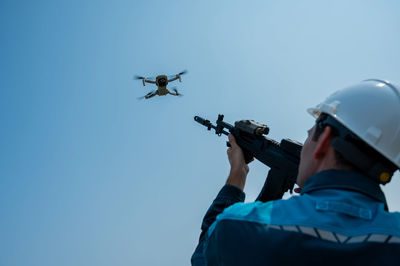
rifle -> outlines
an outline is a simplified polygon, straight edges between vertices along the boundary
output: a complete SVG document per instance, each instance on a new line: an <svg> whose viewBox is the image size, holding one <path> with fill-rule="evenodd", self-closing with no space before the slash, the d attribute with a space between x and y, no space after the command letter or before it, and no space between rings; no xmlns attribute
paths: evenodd
<svg viewBox="0 0 400 266"><path fill-rule="evenodd" d="M218 136L231 134L235 137L237 144L242 148L246 164L250 162L255 158L270 168L268 175L261 191L256 200L264 202L272 200L281 199L284 193L290 189L291 194L296 181L302 145L298 142L288 139L282 139L279 143L262 135L268 135L269 131L268 126L256 122L252 120L244 120L236 121L234 126L223 121L224 115L219 115L215 126L210 121L198 116L193 117L195 121L207 127L208 130L214 129ZM226 146L231 147L228 141Z"/></svg>

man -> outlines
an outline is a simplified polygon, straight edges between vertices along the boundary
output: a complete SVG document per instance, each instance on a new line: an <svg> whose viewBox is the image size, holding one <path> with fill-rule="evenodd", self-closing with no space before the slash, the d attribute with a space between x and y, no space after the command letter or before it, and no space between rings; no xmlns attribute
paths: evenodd
<svg viewBox="0 0 400 266"><path fill-rule="evenodd" d="M302 149L297 180L299 196L294 196L286 200L278 200L266 202L243 203L245 196L243 191L249 169L245 163L241 149L236 143L233 135L228 135L231 146L227 151L231 169L226 184L221 190L204 217L199 243L192 257L192 265L339 265L398 265L400 261L400 213L390 213L380 185L388 183L396 170L400 168L400 90L387 81L377 80L369 80L336 92L316 107L308 110L317 119L315 124L308 132L308 136Z"/></svg>

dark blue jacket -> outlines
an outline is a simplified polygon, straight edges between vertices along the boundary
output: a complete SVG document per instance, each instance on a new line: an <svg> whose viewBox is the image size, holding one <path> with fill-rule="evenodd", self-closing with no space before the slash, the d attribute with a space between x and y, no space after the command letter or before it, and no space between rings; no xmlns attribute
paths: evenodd
<svg viewBox="0 0 400 266"><path fill-rule="evenodd" d="M340 170L327 170L319 173L309 178L305 184L300 196L294 196L288 199L265 202L243 203L245 196L241 189L226 184L221 190L204 217L199 243L192 257L192 265L238 265L242 266L253 265L371 265L400 265L400 213L391 213L387 211L386 199L378 184L361 174Z"/></svg>

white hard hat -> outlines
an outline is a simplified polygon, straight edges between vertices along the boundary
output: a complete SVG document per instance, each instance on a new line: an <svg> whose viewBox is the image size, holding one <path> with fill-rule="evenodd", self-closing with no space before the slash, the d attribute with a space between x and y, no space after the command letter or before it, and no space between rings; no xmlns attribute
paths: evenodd
<svg viewBox="0 0 400 266"><path fill-rule="evenodd" d="M307 111L316 118L323 112L331 116L390 161L400 168L400 88L387 81L375 79L370 79L338 91L329 96L326 100L319 104L314 108L309 108Z"/></svg>

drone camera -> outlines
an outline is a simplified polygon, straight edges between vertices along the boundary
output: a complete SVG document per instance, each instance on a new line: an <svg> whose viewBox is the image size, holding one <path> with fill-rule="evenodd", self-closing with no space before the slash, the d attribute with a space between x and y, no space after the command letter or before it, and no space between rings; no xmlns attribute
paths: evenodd
<svg viewBox="0 0 400 266"><path fill-rule="evenodd" d="M167 80L164 78L162 78L158 80L158 85L162 87L163 87L167 85Z"/></svg>

